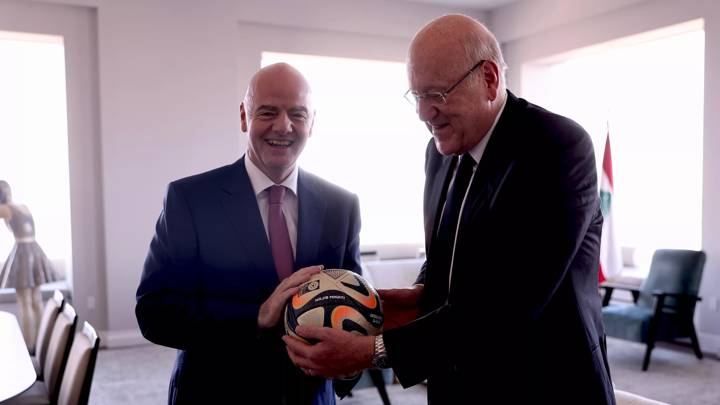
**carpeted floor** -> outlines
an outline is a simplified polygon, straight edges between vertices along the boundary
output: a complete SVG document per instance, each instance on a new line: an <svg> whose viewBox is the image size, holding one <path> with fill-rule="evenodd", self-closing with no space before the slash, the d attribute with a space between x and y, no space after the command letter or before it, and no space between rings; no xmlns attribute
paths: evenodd
<svg viewBox="0 0 720 405"><path fill-rule="evenodd" d="M641 366L645 351L645 345L608 338L608 351L613 381L616 388L677 405L720 405L720 362L715 355L706 356L701 360L697 359L690 348L660 343L653 351L648 371L642 373Z"/></svg>
<svg viewBox="0 0 720 405"><path fill-rule="evenodd" d="M608 346L613 380L617 388L676 405L720 405L720 362L712 356L701 360L696 359L690 350L675 346L662 346L655 348L648 372L641 372L641 364L645 349L643 345L609 339ZM113 405L118 404L151 405L166 403L167 387L175 353L173 349L149 345L130 348L100 351L90 401L91 405ZM393 405L420 405L426 403L426 391L423 384L404 391L399 385L391 385L388 391ZM380 405L381 401L375 388L355 390L354 396L340 401L339 405Z"/></svg>

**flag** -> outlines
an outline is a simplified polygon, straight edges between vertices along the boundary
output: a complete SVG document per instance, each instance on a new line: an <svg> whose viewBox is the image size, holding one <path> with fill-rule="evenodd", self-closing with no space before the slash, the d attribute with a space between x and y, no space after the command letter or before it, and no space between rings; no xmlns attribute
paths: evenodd
<svg viewBox="0 0 720 405"><path fill-rule="evenodd" d="M601 282L619 275L622 269L622 264L620 251L614 231L612 209L613 191L613 178L611 152L609 134L609 128L608 130L603 159L601 183L600 184L600 193L601 209L604 219L602 231L600 250L600 264L599 281Z"/></svg>

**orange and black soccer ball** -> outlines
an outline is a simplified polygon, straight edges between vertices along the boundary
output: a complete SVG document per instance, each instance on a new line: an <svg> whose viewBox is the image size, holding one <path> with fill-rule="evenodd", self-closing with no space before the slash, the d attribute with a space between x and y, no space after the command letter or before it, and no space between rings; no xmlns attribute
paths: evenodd
<svg viewBox="0 0 720 405"><path fill-rule="evenodd" d="M351 271L339 269L327 269L315 275L307 282L300 286L300 290L289 300L285 310L285 329L287 334L301 340L306 341L295 333L296 325L309 325L330 327L364 335L377 335L381 333L383 322L383 315L379 297L374 288L361 276Z"/></svg>

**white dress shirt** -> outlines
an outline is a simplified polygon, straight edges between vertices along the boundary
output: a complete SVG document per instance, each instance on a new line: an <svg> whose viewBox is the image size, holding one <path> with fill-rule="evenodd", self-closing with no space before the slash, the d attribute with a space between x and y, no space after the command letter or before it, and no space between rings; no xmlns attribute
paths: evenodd
<svg viewBox="0 0 720 405"><path fill-rule="evenodd" d="M292 247L294 257L296 256L297 236L298 210L297 184L298 176L298 167L296 165L286 179L278 185L286 187L287 189L283 196L282 209L285 218ZM244 159L247 172L256 197L266 234L269 241L268 224L269 187L276 185L273 181L262 172L246 154Z"/></svg>

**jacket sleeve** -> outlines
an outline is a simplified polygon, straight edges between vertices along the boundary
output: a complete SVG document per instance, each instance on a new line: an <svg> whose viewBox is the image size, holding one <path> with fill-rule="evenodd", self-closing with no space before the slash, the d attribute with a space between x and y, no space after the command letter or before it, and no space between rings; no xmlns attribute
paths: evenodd
<svg viewBox="0 0 720 405"><path fill-rule="evenodd" d="M195 346L222 345L232 342L255 340L257 334L257 317L260 304L253 302L243 302L234 297L208 293L204 290L200 276L202 269L198 262L198 237L191 210L183 194L181 185L172 182L168 187L163 209L156 225L156 231L149 248L136 296L136 316L143 336L154 343L184 350Z"/></svg>

